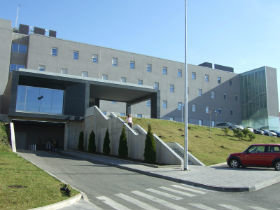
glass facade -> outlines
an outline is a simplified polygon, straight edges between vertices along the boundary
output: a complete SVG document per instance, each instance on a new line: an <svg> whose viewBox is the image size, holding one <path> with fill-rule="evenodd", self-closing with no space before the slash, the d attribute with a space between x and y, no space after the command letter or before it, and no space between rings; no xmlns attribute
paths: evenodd
<svg viewBox="0 0 280 210"><path fill-rule="evenodd" d="M240 101L241 99L242 121L242 125L255 128L269 127L269 121L267 105L267 99L266 78L265 67L257 70L245 73L241 75L241 96Z"/></svg>
<svg viewBox="0 0 280 210"><path fill-rule="evenodd" d="M52 114L62 114L63 112L63 105L64 91L62 90L45 88L28 86L18 85L17 92L16 111L21 112L31 112L35 113Z"/></svg>

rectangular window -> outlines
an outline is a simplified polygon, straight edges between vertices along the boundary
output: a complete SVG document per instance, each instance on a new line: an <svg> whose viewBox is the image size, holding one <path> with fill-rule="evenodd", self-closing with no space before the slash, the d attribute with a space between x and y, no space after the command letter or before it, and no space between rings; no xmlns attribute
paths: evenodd
<svg viewBox="0 0 280 210"><path fill-rule="evenodd" d="M183 107L183 106L182 102L178 102L178 110L180 110L181 111Z"/></svg>
<svg viewBox="0 0 280 210"><path fill-rule="evenodd" d="M102 74L102 80L108 80L108 75L106 74Z"/></svg>
<svg viewBox="0 0 280 210"><path fill-rule="evenodd" d="M113 57L112 60L112 66L118 66L118 58L117 57Z"/></svg>
<svg viewBox="0 0 280 210"><path fill-rule="evenodd" d="M218 77L217 79L217 83L220 84L221 84L221 77Z"/></svg>
<svg viewBox="0 0 280 210"><path fill-rule="evenodd" d="M163 100L162 105L163 109L167 109L167 100Z"/></svg>
<svg viewBox="0 0 280 210"><path fill-rule="evenodd" d="M233 111L231 109L230 111L230 115L233 115Z"/></svg>
<svg viewBox="0 0 280 210"><path fill-rule="evenodd" d="M51 52L52 56L57 56L58 54L58 48L54 47L53 47Z"/></svg>
<svg viewBox="0 0 280 210"><path fill-rule="evenodd" d="M196 104L192 104L192 112L196 112Z"/></svg>
<svg viewBox="0 0 280 210"><path fill-rule="evenodd" d="M232 80L229 80L229 85L232 86Z"/></svg>
<svg viewBox="0 0 280 210"><path fill-rule="evenodd" d="M146 106L149 107L151 107L151 100L147 100L146 102Z"/></svg>
<svg viewBox="0 0 280 210"><path fill-rule="evenodd" d="M170 93L174 93L175 92L175 88L173 84L170 84Z"/></svg>
<svg viewBox="0 0 280 210"><path fill-rule="evenodd" d="M202 96L202 89L198 89L198 96Z"/></svg>
<svg viewBox="0 0 280 210"><path fill-rule="evenodd" d="M159 90L159 82L155 82L154 85L154 89Z"/></svg>
<svg viewBox="0 0 280 210"><path fill-rule="evenodd" d="M209 112L209 108L210 107L206 106L205 111L208 115Z"/></svg>
<svg viewBox="0 0 280 210"><path fill-rule="evenodd" d="M121 77L121 82L126 83L127 82L127 78L125 77Z"/></svg>
<svg viewBox="0 0 280 210"><path fill-rule="evenodd" d="M213 91L211 91L211 96L210 94L211 99L214 99L215 97L215 92Z"/></svg>
<svg viewBox="0 0 280 210"><path fill-rule="evenodd" d="M138 85L143 85L143 80L138 79Z"/></svg>
<svg viewBox="0 0 280 210"><path fill-rule="evenodd" d="M79 58L79 51L74 51L73 54L73 58L74 60L78 60Z"/></svg>
<svg viewBox="0 0 280 210"><path fill-rule="evenodd" d="M238 96L236 95L235 97L235 101L238 101Z"/></svg>
<svg viewBox="0 0 280 210"><path fill-rule="evenodd" d="M147 64L146 68L147 72L152 72L152 64Z"/></svg>
<svg viewBox="0 0 280 210"><path fill-rule="evenodd" d="M227 94L225 92L224 94L224 100L228 99L227 98Z"/></svg>
<svg viewBox="0 0 280 210"><path fill-rule="evenodd" d="M92 62L94 63L98 63L98 55L96 54L95 53L92 57Z"/></svg>
<svg viewBox="0 0 280 210"><path fill-rule="evenodd" d="M141 114L137 114L137 118L142 118L144 116Z"/></svg>
<svg viewBox="0 0 280 210"><path fill-rule="evenodd" d="M169 119L170 121L174 121L174 117L170 117Z"/></svg>
<svg viewBox="0 0 280 210"><path fill-rule="evenodd" d="M25 68L25 65L15 64L10 64L10 71L15 71L20 69L21 68Z"/></svg>
<svg viewBox="0 0 280 210"><path fill-rule="evenodd" d="M25 45L20 44L16 43L12 43L12 52L15 53L22 53L23 54L27 52L27 46Z"/></svg>
<svg viewBox="0 0 280 210"><path fill-rule="evenodd" d="M81 75L83 76L81 77L88 77L88 72L86 71L82 71Z"/></svg>
<svg viewBox="0 0 280 210"><path fill-rule="evenodd" d="M215 121L211 121L211 127L214 127L215 125Z"/></svg>
<svg viewBox="0 0 280 210"><path fill-rule="evenodd" d="M203 122L203 120L199 120L198 123L199 126L202 126Z"/></svg>
<svg viewBox="0 0 280 210"><path fill-rule="evenodd" d="M178 69L177 76L179 78L183 77L182 76L182 69Z"/></svg>
<svg viewBox="0 0 280 210"><path fill-rule="evenodd" d="M130 61L130 69L135 69L135 61Z"/></svg>
<svg viewBox="0 0 280 210"><path fill-rule="evenodd" d="M46 70L46 66L44 65L39 65L38 70L41 71L45 71Z"/></svg>
<svg viewBox="0 0 280 210"><path fill-rule="evenodd" d="M209 82L209 75L207 74L205 74L205 81L208 82Z"/></svg>
<svg viewBox="0 0 280 210"><path fill-rule="evenodd" d="M68 69L66 68L62 68L61 71L62 74L68 74Z"/></svg>
<svg viewBox="0 0 280 210"><path fill-rule="evenodd" d="M20 111L37 113L58 114L62 114L63 112L63 99L64 91L62 90L37 87L18 85L17 90L16 111Z"/></svg>
<svg viewBox="0 0 280 210"><path fill-rule="evenodd" d="M196 72L192 72L192 80L196 80Z"/></svg>
<svg viewBox="0 0 280 210"><path fill-rule="evenodd" d="M167 75L167 67L164 66L162 69L162 75Z"/></svg>

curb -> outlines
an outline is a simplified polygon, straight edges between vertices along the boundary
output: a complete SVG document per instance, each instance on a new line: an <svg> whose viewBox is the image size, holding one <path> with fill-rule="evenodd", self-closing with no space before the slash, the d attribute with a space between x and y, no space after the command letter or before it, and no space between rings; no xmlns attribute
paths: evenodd
<svg viewBox="0 0 280 210"><path fill-rule="evenodd" d="M256 191L263 188L271 185L275 183L280 182L280 178L279 176L279 181L277 180L273 180L273 182L269 182L265 184L262 183L257 186L256 185L248 187L222 187L207 185L195 182L180 179L172 177L159 174L156 174L152 172L144 171L141 170L128 167L117 164L112 163L100 160L93 160L92 158L88 157L81 157L77 155L77 156L74 154L70 154L66 152L59 152L62 154L68 156L77 158L81 158L90 161L94 161L98 163L110 166L113 166L122 169L130 171L135 172L149 176L168 180L193 186L200 187L205 189L218 191L225 192L249 192Z"/></svg>
<svg viewBox="0 0 280 210"><path fill-rule="evenodd" d="M83 196L80 192L79 194L72 197L66 200L61 201L56 203L41 207L30 209L33 210L54 210L66 207L71 205L75 203L84 197Z"/></svg>

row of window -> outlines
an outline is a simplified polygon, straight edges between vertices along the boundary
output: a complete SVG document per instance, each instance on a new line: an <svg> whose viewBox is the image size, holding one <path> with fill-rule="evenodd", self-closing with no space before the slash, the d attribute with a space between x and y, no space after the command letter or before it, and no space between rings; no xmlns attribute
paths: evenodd
<svg viewBox="0 0 280 210"><path fill-rule="evenodd" d="M210 93L210 97L211 99L215 99L215 91L211 91ZM199 90L198 88L198 96L202 96L203 92L204 91L200 88ZM227 98L227 94L225 92L223 96L224 100L228 99ZM238 96L237 95L234 97L235 101L238 101Z"/></svg>
<svg viewBox="0 0 280 210"><path fill-rule="evenodd" d="M207 82L211 81L210 80L210 78L209 74L205 74L204 76L204 80ZM220 84L222 83L222 79L219 75L217 78L217 83ZM192 72L192 80L196 80L196 72ZM232 83L232 80L229 80L229 84L231 87Z"/></svg>
<svg viewBox="0 0 280 210"><path fill-rule="evenodd" d="M25 54L27 51L27 46L25 45L16 43L12 43L12 49L11 49L13 53L18 53Z"/></svg>
<svg viewBox="0 0 280 210"><path fill-rule="evenodd" d="M99 59L98 58L98 54L93 54L91 60L94 63L98 63ZM116 57L112 57L112 66L116 67L117 65L118 67L118 58ZM54 47L51 51L52 56L58 56L58 48ZM79 58L79 51L73 51L73 58L74 60L78 60ZM136 67L135 61L133 60L131 60L129 64L129 68L131 69L135 69ZM165 66L163 66L162 69L162 75L167 75L168 73L168 68ZM146 67L146 71L148 72L152 72L152 64L147 64ZM177 77L181 78L182 76L182 69L178 69L177 73Z"/></svg>

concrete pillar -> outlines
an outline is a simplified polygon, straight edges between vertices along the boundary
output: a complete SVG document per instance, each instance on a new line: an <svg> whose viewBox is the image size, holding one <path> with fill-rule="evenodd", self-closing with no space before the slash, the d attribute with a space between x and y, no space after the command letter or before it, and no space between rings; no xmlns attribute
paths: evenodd
<svg viewBox="0 0 280 210"><path fill-rule="evenodd" d="M16 141L15 137L14 124L13 122L10 122L10 131L11 141L12 151L15 152L16 152Z"/></svg>
<svg viewBox="0 0 280 210"><path fill-rule="evenodd" d="M64 149L65 151L68 150L68 141L69 127L69 123L65 123L64 130Z"/></svg>
<svg viewBox="0 0 280 210"><path fill-rule="evenodd" d="M128 114L131 114L131 104L127 103L126 104L126 116L128 116Z"/></svg>
<svg viewBox="0 0 280 210"><path fill-rule="evenodd" d="M160 92L158 91L157 93L153 93L151 97L151 118L160 118Z"/></svg>

